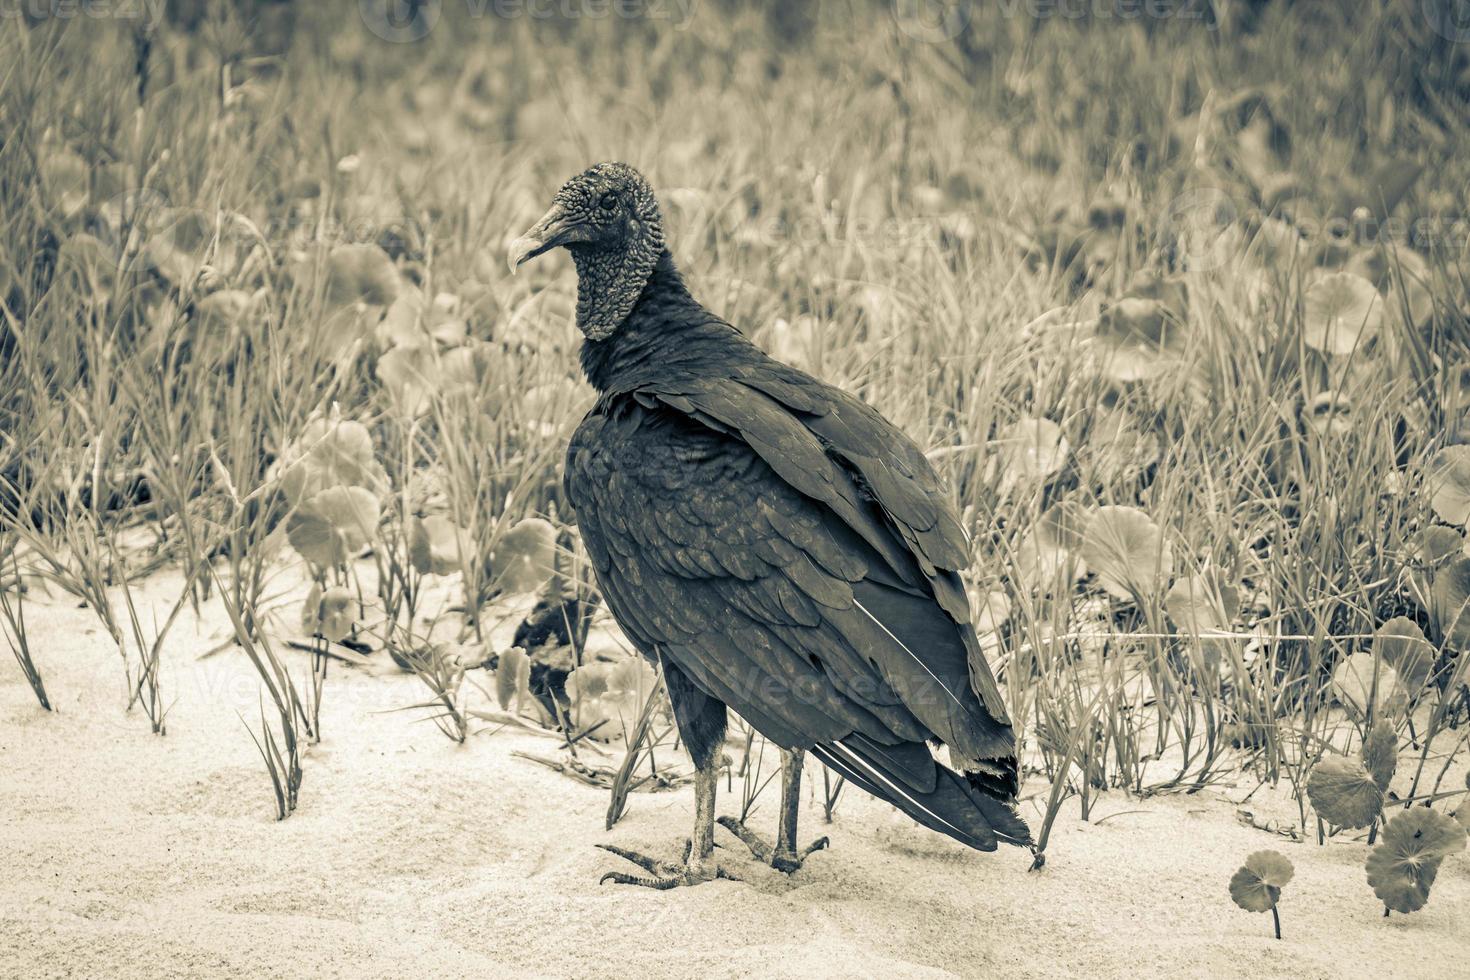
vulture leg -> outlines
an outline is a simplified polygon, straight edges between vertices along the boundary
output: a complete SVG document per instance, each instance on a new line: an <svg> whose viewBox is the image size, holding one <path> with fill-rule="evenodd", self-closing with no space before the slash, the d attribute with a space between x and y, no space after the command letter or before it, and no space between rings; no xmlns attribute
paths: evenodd
<svg viewBox="0 0 1470 980"><path fill-rule="evenodd" d="M693 835L686 841L683 861L679 863L664 861L611 845L597 845L642 867L650 876L637 876L619 872L607 872L598 883L612 882L661 889L697 884L717 878L736 878L717 863L713 855L713 832L716 791L727 722L726 706L693 686L679 669L665 659L663 663L666 686L680 734L696 766L694 781L696 802Z"/></svg>
<svg viewBox="0 0 1470 980"><path fill-rule="evenodd" d="M758 860L788 874L798 870L810 854L829 845L829 839L823 836L798 852L796 845L802 771L805 752L799 750L782 750L783 770L782 791L776 843L774 847L742 823L730 817L720 818L719 822L743 841Z"/></svg>

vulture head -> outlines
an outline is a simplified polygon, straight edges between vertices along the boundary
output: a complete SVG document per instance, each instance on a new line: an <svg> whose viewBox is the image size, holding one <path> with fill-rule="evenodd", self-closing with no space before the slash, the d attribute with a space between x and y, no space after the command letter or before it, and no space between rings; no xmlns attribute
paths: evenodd
<svg viewBox="0 0 1470 980"><path fill-rule="evenodd" d="M589 340L603 340L615 333L630 313L665 249L659 207L649 183L635 170L624 163L599 163L567 181L556 195L549 211L530 229L510 245L508 260L513 273L522 263L555 247L565 247L571 253L578 275L577 325Z"/></svg>

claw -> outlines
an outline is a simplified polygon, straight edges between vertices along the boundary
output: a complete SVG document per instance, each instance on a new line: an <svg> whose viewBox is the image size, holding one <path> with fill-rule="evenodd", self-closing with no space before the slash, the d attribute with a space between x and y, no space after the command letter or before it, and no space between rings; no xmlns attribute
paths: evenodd
<svg viewBox="0 0 1470 980"><path fill-rule="evenodd" d="M681 861L677 864L657 859L613 845L601 844L595 845L637 865L650 873L648 877L632 875L615 871L605 873L599 880L599 885L610 882L662 890L699 884L716 879L741 880L738 876L716 863L691 863L690 858L693 848L692 840L686 840Z"/></svg>
<svg viewBox="0 0 1470 980"><path fill-rule="evenodd" d="M598 848L603 849L635 864L654 875L664 875L670 872L671 867L669 863L623 848L609 844L596 844ZM688 850L686 846L684 863L687 863ZM609 876L604 876L604 881Z"/></svg>
<svg viewBox="0 0 1470 980"><path fill-rule="evenodd" d="M805 859L815 852L830 847L830 839L824 836L815 840L799 853L791 856L779 854L774 855L771 863L774 868L785 873L790 874L799 869L804 863Z"/></svg>
<svg viewBox="0 0 1470 980"><path fill-rule="evenodd" d="M659 890L664 890L675 887L683 883L677 877L640 877L618 872L607 872L599 880L599 885L609 882L653 888Z"/></svg>
<svg viewBox="0 0 1470 980"><path fill-rule="evenodd" d="M830 844L829 838L823 837L818 839L798 853L793 850L784 851L774 847L758 834L733 817L723 816L716 821L745 843L757 860L787 874L791 874L800 868L807 857L816 851L827 848Z"/></svg>

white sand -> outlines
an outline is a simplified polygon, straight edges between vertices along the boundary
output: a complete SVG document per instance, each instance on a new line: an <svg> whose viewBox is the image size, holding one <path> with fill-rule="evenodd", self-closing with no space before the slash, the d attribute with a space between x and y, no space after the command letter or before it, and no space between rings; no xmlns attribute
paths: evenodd
<svg viewBox="0 0 1470 980"><path fill-rule="evenodd" d="M325 742L308 753L299 810L284 823L274 821L268 778L240 719L258 720L259 682L239 650L197 661L223 635L216 609L204 625L181 622L165 653L165 685L173 704L166 737L153 736L141 714L125 715L121 663L90 614L60 601L28 602L35 656L58 712L42 712L12 663L0 663L0 854L0 974L6 977L743 976L1041 977L1045 976L1470 977L1470 856L1446 861L1426 910L1385 920L1364 879L1362 841L1297 844L1238 824L1229 796L1246 788L1136 802L1114 792L1098 803L1092 824L1079 822L1074 800L1055 826L1044 872L1030 875L1026 852L970 853L855 792L843 797L833 826L823 826L815 799L804 812L803 837L830 833L833 844L790 880L753 863L722 829L726 860L743 866L750 879L658 893L596 883L606 869L635 870L592 845L606 841L673 855L690 828L692 793L634 794L626 818L609 834L602 829L607 794L511 755L516 748L548 755L552 742L501 730L455 746L417 712L395 710L423 699L416 679L334 668L324 701ZM1227 881L1246 854L1265 847L1283 851L1297 866L1281 906L1285 941L1272 940L1270 917L1239 911L1228 900ZM1262 791L1248 806L1283 817L1295 807ZM769 794L753 822L767 832L775 819ZM726 793L722 813L739 804Z"/></svg>

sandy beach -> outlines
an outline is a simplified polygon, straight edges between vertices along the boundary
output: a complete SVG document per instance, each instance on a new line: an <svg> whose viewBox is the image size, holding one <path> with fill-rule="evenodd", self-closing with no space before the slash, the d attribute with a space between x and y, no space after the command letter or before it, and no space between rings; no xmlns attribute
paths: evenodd
<svg viewBox="0 0 1470 980"><path fill-rule="evenodd" d="M1064 977L1071 976L1470 977L1470 856L1446 861L1426 910L1385 920L1363 877L1364 843L1345 834L1321 847L1245 827L1233 802L1254 783L1141 801L1110 792L1084 824L1070 800L1053 829L1045 870L1030 874L1023 850L972 853L857 792L845 793L831 826L822 823L818 767L809 767L803 838L827 833L833 843L789 879L757 863L722 829L723 860L747 877L662 893L598 884L599 875L623 863L593 845L606 842L675 856L690 825L692 790L633 794L626 817L609 833L602 830L608 795L512 753L555 755L556 742L488 725L461 747L449 741L416 709L423 688L408 674L334 666L323 703L324 741L307 752L300 808L284 823L274 820L268 778L241 719L258 718L259 679L237 648L197 660L226 636L223 616L212 603L201 622L181 621L165 651L165 683L173 701L166 738L153 735L141 714L126 715L119 657L88 611L58 599L29 604L33 648L58 710L42 712L16 670L0 671L0 799L6 884L0 892L0 974L9 977L596 977L616 975L659 977ZM1297 866L1281 904L1284 940L1272 939L1270 917L1242 912L1230 904L1226 882L1247 853L1266 847L1281 851ZM1248 802L1258 821L1291 826L1289 795L1266 787ZM1033 779L1022 811L1036 827L1047 786ZM762 797L752 822L773 832L774 798ZM721 798L721 813L739 810L739 782ZM291 665L304 675L307 655L292 653Z"/></svg>

